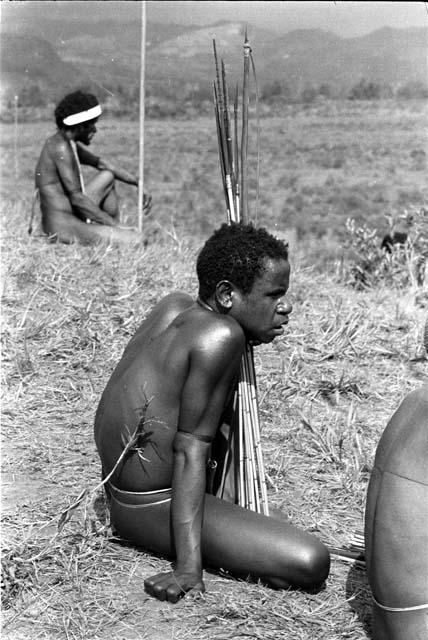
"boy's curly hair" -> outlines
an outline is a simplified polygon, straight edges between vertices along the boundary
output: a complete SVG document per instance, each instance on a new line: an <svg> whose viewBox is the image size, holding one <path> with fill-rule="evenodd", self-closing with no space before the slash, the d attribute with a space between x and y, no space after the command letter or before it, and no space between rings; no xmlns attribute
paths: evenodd
<svg viewBox="0 0 428 640"><path fill-rule="evenodd" d="M57 127L61 129L70 128L63 124L64 119L71 115L85 111L97 106L99 102L95 95L78 90L65 96L59 103L55 109L54 115Z"/></svg>
<svg viewBox="0 0 428 640"><path fill-rule="evenodd" d="M263 228L257 228L250 224L233 223L229 224L223 224L206 242L198 256L196 268L199 282L199 294L202 299L206 299L214 293L217 283L222 280L229 280L245 294L250 292L256 279L264 271L266 259L282 260L288 260L288 245L270 234Z"/></svg>

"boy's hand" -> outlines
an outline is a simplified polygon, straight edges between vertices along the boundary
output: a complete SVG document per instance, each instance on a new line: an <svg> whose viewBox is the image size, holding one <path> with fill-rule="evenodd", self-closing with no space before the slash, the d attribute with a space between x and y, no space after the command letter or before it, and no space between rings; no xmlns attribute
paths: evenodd
<svg viewBox="0 0 428 640"><path fill-rule="evenodd" d="M145 591L150 595L162 601L167 601L171 603L175 603L189 591L194 591L202 593L205 591L205 586L200 573L190 573L169 572L158 574L145 580L144 583Z"/></svg>

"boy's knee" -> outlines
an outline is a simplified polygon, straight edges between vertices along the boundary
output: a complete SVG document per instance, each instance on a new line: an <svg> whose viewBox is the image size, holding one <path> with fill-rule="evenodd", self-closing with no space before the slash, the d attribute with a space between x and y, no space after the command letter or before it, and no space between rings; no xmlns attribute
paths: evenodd
<svg viewBox="0 0 428 640"><path fill-rule="evenodd" d="M308 588L317 587L324 583L328 576L330 568L330 555L328 550L320 541L315 541L311 544L306 546L301 552L299 560L300 566L301 586Z"/></svg>

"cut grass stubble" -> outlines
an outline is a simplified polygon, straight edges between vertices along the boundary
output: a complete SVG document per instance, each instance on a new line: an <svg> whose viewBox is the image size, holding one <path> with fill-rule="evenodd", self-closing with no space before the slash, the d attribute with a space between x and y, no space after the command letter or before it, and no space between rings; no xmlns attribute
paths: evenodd
<svg viewBox="0 0 428 640"><path fill-rule="evenodd" d="M173 289L196 292L195 256L207 232L218 225L219 191L210 184L201 192L202 172L218 184L215 147L208 149L212 162L199 156L207 137L197 134L198 151L186 149L185 174L173 167L177 155L165 154L165 124L151 123L162 152L149 169L163 183L162 161L169 159L174 190L158 196L171 198L152 222L153 240L144 251L115 248L50 245L40 238L26 237L34 154L28 152L19 166L23 197L12 195L13 180L3 180L2 376L3 558L3 636L12 640L23 638L72 639L193 638L231 639L241 637L334 640L345 637L358 640L366 639L370 621L370 599L365 573L355 566L334 560L326 589L317 594L266 589L263 585L238 581L207 572L208 593L197 599L187 598L174 607L148 599L143 590L144 578L166 569L168 561L115 541L102 514L100 495L72 511L59 534L55 526L61 514L86 487L91 491L100 483L100 465L93 439L93 419L100 395L129 338L154 303ZM330 546L345 547L363 524L365 493L376 445L390 415L404 395L426 380L426 361L419 350L426 312L413 292L382 286L360 292L347 287L336 272L310 265L308 257L317 255L310 237L290 249L292 268L290 295L294 308L286 335L254 350L260 404L261 438L267 473L269 504L282 509L296 525L313 532ZM268 156L277 160L282 121L271 122L263 129L275 133ZM271 174L261 193L274 192L277 175ZM188 212L184 203L197 189L196 210ZM263 212L261 221L273 228L275 220ZM26 128L27 149L35 144ZM196 217L203 233L193 232ZM176 133L170 143L179 147ZM190 129L182 129L188 143ZM404 169L399 163L395 180ZM376 155L378 172L382 158Z"/></svg>

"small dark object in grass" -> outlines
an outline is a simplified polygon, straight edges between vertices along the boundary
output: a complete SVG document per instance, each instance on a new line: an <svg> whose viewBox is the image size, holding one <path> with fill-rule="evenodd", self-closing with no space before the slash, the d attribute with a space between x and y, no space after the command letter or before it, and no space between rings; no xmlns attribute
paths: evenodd
<svg viewBox="0 0 428 640"><path fill-rule="evenodd" d="M385 250L388 253L392 253L392 247L397 244L401 245L405 245L408 239L408 234L405 232L395 231L390 234L386 234L383 239L381 245L381 249Z"/></svg>

